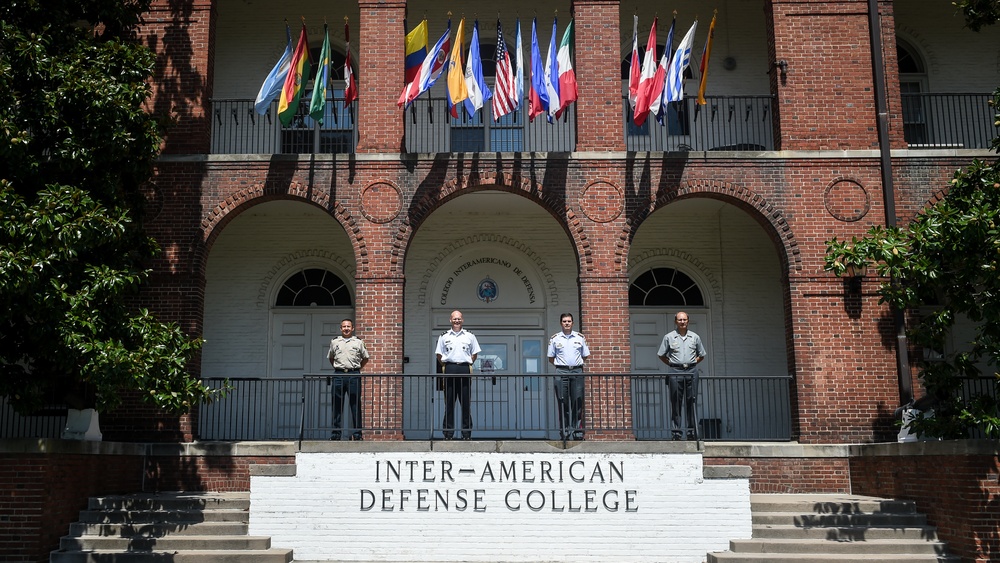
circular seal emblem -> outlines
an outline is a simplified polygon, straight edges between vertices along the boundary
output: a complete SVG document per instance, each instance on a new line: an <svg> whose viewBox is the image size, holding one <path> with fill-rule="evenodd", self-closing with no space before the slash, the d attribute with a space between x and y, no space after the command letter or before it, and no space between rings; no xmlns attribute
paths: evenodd
<svg viewBox="0 0 1000 563"><path fill-rule="evenodd" d="M477 287L477 297L482 301L489 303L497 299L499 292L499 288L497 282L488 277L487 277L480 281Z"/></svg>
<svg viewBox="0 0 1000 563"><path fill-rule="evenodd" d="M371 222L380 224L389 222L397 217L402 207L401 195L399 191L393 184L384 181L380 181L367 185L361 193L361 212Z"/></svg>
<svg viewBox="0 0 1000 563"><path fill-rule="evenodd" d="M606 223L614 220L621 214L624 203L624 191L616 185L605 181L595 181L585 187L581 196L581 209L588 218L599 223Z"/></svg>
<svg viewBox="0 0 1000 563"><path fill-rule="evenodd" d="M836 219L846 222L855 222L866 216L871 206L871 199L864 187L858 182L852 179L840 178L830 184L826 189L824 195L824 204L827 211Z"/></svg>

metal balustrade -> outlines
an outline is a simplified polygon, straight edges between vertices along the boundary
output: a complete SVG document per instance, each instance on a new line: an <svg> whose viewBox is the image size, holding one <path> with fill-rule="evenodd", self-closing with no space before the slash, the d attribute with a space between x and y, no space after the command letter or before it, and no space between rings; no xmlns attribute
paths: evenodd
<svg viewBox="0 0 1000 563"><path fill-rule="evenodd" d="M355 120L356 103L344 108L342 91L335 91L333 96L328 99L322 125L308 115L308 100L300 104L294 118L288 126L283 126L278 119L276 100L263 116L255 112L254 100L240 99L212 99L212 123L211 154L289 154L312 153L353 153L356 145L357 131Z"/></svg>
<svg viewBox="0 0 1000 563"><path fill-rule="evenodd" d="M658 120L651 115L640 127L635 124L627 96L623 96L622 107L626 149L632 151L759 151L774 150L773 130L774 98L770 96L706 96L707 105L698 105L695 98L686 98L682 101L670 104L667 112Z"/></svg>
<svg viewBox="0 0 1000 563"><path fill-rule="evenodd" d="M491 152L572 152L575 148L576 130L575 109L572 105L557 119L553 119L551 123L542 115L528 121L528 103L526 98L518 109L497 121L493 120L491 108L487 105L470 119L464 109L459 108L458 117L452 117L448 111L446 97L425 95L417 99L405 111L405 126L406 152L411 153Z"/></svg>
<svg viewBox="0 0 1000 563"><path fill-rule="evenodd" d="M996 135L996 130L993 124L995 109L990 107L989 102L992 97L989 93L980 94L976 93L960 94L952 93L902 93L901 100L904 128L904 137L910 148L917 149L952 149L956 148L975 149L988 148L991 141Z"/></svg>
<svg viewBox="0 0 1000 563"><path fill-rule="evenodd" d="M334 375L310 375L294 379L229 379L232 390L225 399L201 406L199 414L199 438L203 440L327 440L332 433L332 402ZM682 420L682 429L695 431L704 440L791 440L790 377L703 377L699 381L696 421ZM471 375L471 406L473 439L538 440L559 440L571 435L572 429L562 429L554 387L561 375ZM585 431L645 440L671 440L671 405L666 375L583 374L589 381L584 407ZM394 424L376 423L365 431L402 433L407 440L443 440L444 396L439 380L452 375L404 375L362 374L362 395L370 394L375 386L396 385L401 399L401 415ZM631 424L621 418L622 405L629 404L633 418ZM221 388L225 379L206 379L208 385ZM461 409L456 407L455 420L460 427ZM353 429L345 428L342 433L346 440ZM349 421L347 405L342 420ZM460 436L462 428L455 428L455 437ZM591 398L596 391L601 401Z"/></svg>

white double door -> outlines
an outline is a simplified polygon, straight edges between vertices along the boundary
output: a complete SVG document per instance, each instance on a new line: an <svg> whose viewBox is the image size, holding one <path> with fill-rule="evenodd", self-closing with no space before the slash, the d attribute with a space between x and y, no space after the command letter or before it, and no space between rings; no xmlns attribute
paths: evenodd
<svg viewBox="0 0 1000 563"><path fill-rule="evenodd" d="M545 377L547 362L547 341L543 332L538 330L517 334L476 330L476 336L482 350L472 368L471 391L471 414L473 422L473 435L475 439L520 438L549 438L558 433L551 381ZM434 416L436 428L440 428L446 406L443 392L438 391ZM455 419L457 425L461 420L461 406L456 402ZM442 437L439 429L434 436Z"/></svg>
<svg viewBox="0 0 1000 563"><path fill-rule="evenodd" d="M331 395L325 380L310 380L306 382L306 403L302 402L303 387L299 384L303 375L325 375L334 373L327 356L331 339L340 335L340 324L342 319L351 317L352 311L348 309L326 309L313 312L292 311L284 312L274 311L272 317L269 386L270 392L264 403L272 431L276 437L289 439L298 437L300 424L304 424L307 438L322 437L329 434L329 427L332 423Z"/></svg>

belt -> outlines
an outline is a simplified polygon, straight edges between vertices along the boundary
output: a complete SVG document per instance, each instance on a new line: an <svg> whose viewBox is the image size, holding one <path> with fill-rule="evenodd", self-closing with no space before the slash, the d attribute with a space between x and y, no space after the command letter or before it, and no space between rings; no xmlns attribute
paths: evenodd
<svg viewBox="0 0 1000 563"><path fill-rule="evenodd" d="M565 365L558 365L554 366L557 368L568 369L573 369L582 368L584 364L580 364L580 365L571 366Z"/></svg>
<svg viewBox="0 0 1000 563"><path fill-rule="evenodd" d="M686 370L695 367L697 364L697 362L688 364L672 363L668 363L669 367L677 369L682 369Z"/></svg>
<svg viewBox="0 0 1000 563"><path fill-rule="evenodd" d="M473 364L466 362L442 362L442 364L447 365L452 365L469 366Z"/></svg>
<svg viewBox="0 0 1000 563"><path fill-rule="evenodd" d="M358 373L360 370L356 368L355 369L351 369L335 368L334 371L338 373Z"/></svg>

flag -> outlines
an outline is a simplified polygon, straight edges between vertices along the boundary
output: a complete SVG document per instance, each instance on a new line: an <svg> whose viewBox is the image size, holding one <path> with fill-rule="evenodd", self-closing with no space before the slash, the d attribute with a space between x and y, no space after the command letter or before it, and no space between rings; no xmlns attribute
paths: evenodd
<svg viewBox="0 0 1000 563"><path fill-rule="evenodd" d="M633 35L632 50L629 73L629 104L633 111L635 110L640 73L640 64L638 59L637 28L638 18L636 14L633 17Z"/></svg>
<svg viewBox="0 0 1000 563"><path fill-rule="evenodd" d="M516 82L509 54L504 40L501 23L498 18L497 25L497 44L494 58L496 65L495 90L492 102L492 110L495 121L512 112L517 106L517 99Z"/></svg>
<svg viewBox="0 0 1000 563"><path fill-rule="evenodd" d="M309 114L313 119L322 124L326 106L327 85L329 81L330 53L330 48L328 26L324 23L324 41L322 46L318 65L317 74L314 80L314 86L311 100L309 108Z"/></svg>
<svg viewBox="0 0 1000 563"><path fill-rule="evenodd" d="M470 117L483 107L485 101L490 99L493 95L486 83L484 78L479 43L478 20L475 20L470 48L464 76L464 80L466 84L468 95L465 101L465 107Z"/></svg>
<svg viewBox="0 0 1000 563"><path fill-rule="evenodd" d="M265 114L274 98L278 96L282 88L290 66L291 58L293 53L290 29L286 22L286 28L287 44L285 50L264 81L257 96L255 103L255 110L261 115Z"/></svg>
<svg viewBox="0 0 1000 563"><path fill-rule="evenodd" d="M648 116L651 103L650 95L653 89L652 84L656 71L656 29L658 18L654 18L648 38L643 60L641 74L637 91L636 100L636 105L633 116L634 123L639 126L644 124Z"/></svg>
<svg viewBox="0 0 1000 563"><path fill-rule="evenodd" d="M704 95L706 90L709 58L710 60L712 42L714 35L714 29L716 21L716 15L713 15L701 60L700 69L701 75L697 101L698 105L707 105Z"/></svg>
<svg viewBox="0 0 1000 563"><path fill-rule="evenodd" d="M281 123L286 126L290 124L298 108L303 87L309 78L310 58L307 34L305 24L303 23L298 42L290 62L290 67L280 95L278 113Z"/></svg>
<svg viewBox="0 0 1000 563"><path fill-rule="evenodd" d="M349 25L345 20L345 30L346 54L343 73L345 82L344 97L344 106L346 107L358 98L358 84L357 79L353 73L349 41Z"/></svg>
<svg viewBox="0 0 1000 563"><path fill-rule="evenodd" d="M464 18L462 18L457 29L455 41L447 64L447 96L448 110L452 117L458 118L457 105L468 98L468 92L464 76L463 64L461 55L462 47L464 40Z"/></svg>
<svg viewBox="0 0 1000 563"><path fill-rule="evenodd" d="M664 124L661 115L662 102L668 68L672 51L672 45L676 22L676 16L674 16L668 34L664 49L652 83L653 87L649 97L650 105L649 111L657 120L662 125Z"/></svg>
<svg viewBox="0 0 1000 563"><path fill-rule="evenodd" d="M560 43L557 59L558 63L558 75L560 102L560 106L555 117L560 117L563 111L573 102L577 100L578 88L572 62L575 46L574 20L571 19Z"/></svg>
<svg viewBox="0 0 1000 563"><path fill-rule="evenodd" d="M558 74L558 65L556 44L557 28L557 18L554 16L553 27L546 59L544 74L544 84L547 94L547 100L543 99L547 113L547 120L551 123L554 115L558 112L560 105L560 98Z"/></svg>
<svg viewBox="0 0 1000 563"><path fill-rule="evenodd" d="M406 35L405 42L405 72L404 83L408 84L413 81L419 72L421 65L427 54L428 38L428 33L427 20L425 19Z"/></svg>
<svg viewBox="0 0 1000 563"><path fill-rule="evenodd" d="M671 60L668 70L665 88L664 103L675 102L683 100L684 94L683 75L685 70L689 64L691 51L697 24L697 19L691 27L682 40Z"/></svg>
<svg viewBox="0 0 1000 563"><path fill-rule="evenodd" d="M547 108L548 97L543 77L543 70L537 37L537 17L532 20L531 67L531 74L529 88L529 121L533 121L536 116L546 112Z"/></svg>
<svg viewBox="0 0 1000 563"><path fill-rule="evenodd" d="M450 19L447 28L434 47L425 57L414 80L408 83L404 88L397 103L399 107L407 106L422 93L431 88L443 72L448 51L450 47Z"/></svg>
<svg viewBox="0 0 1000 563"><path fill-rule="evenodd" d="M516 62L517 68L515 78L515 101L514 110L521 106L524 95L524 84L525 68L523 62L523 57L521 29L519 18L516 21L517 32L516 30Z"/></svg>

